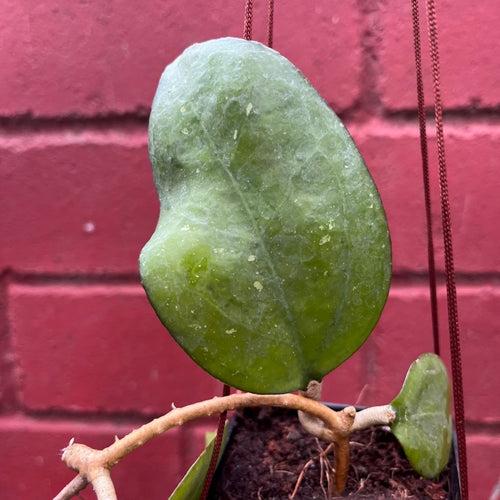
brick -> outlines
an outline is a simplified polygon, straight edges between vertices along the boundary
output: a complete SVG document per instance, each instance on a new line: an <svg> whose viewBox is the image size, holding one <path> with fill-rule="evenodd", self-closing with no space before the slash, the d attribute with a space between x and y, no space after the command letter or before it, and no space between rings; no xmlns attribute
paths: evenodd
<svg viewBox="0 0 500 500"><path fill-rule="evenodd" d="M366 352L361 346L360 350L355 353L347 360L323 379L322 398L325 401L338 404L353 404L358 401L359 404L362 404L366 358Z"/></svg>
<svg viewBox="0 0 500 500"><path fill-rule="evenodd" d="M379 133L377 126L365 131L352 130L369 169L380 192L387 216L391 236L393 267L394 272L421 271L426 270L426 243L425 214L419 158L419 147L418 138L409 131L405 134L394 134L393 128L387 128Z"/></svg>
<svg viewBox="0 0 500 500"><path fill-rule="evenodd" d="M197 421L183 425L181 429L183 456L184 462L182 466L183 475L187 471L205 448L206 436L208 432L215 432L217 428L217 419L207 419L204 421Z"/></svg>
<svg viewBox="0 0 500 500"><path fill-rule="evenodd" d="M7 317L8 304L7 303L7 288L6 279L0 279L0 411L10 410L16 406L17 377L15 375L16 366L13 357L11 348Z"/></svg>
<svg viewBox="0 0 500 500"><path fill-rule="evenodd" d="M360 82L363 62L361 49L362 25L356 1L346 0L337 3L333 9L330 0L316 0L313 6L307 2L293 2L286 6L276 2L275 40L274 48L288 58L301 70L327 102L331 104L334 110L341 111L355 104L360 96ZM262 7L267 2L261 2ZM266 19L263 14L260 19Z"/></svg>
<svg viewBox="0 0 500 500"><path fill-rule="evenodd" d="M364 394L363 404L368 405L386 404L396 396L400 389L409 366L421 353L432 351L432 339L428 293L424 288L416 287L403 288L394 286L390 292L389 298L378 325L363 348L367 350L367 362L365 375L367 387Z"/></svg>
<svg viewBox="0 0 500 500"><path fill-rule="evenodd" d="M22 403L26 408L38 410L67 409L74 411L164 413L170 409L172 402L179 406L211 397L220 392L220 384L197 367L172 339L156 317L142 289L136 285L44 286L13 285L10 289L10 324L15 352L21 373L22 387Z"/></svg>
<svg viewBox="0 0 500 500"><path fill-rule="evenodd" d="M478 3L465 0L442 0L438 5L439 43L440 47L442 84L444 104L448 108L462 108L471 106L477 108L490 108L500 105L500 68L498 64L498 53L500 49L500 39L490 35L496 32L500 23L500 13L497 0L486 0ZM380 12L383 34L379 49L381 80L381 95L384 106L392 111L410 109L416 108L415 72L410 7L410 2L402 2L398 0L388 0ZM423 3L421 3L422 42L424 61L425 85L427 100L431 104L432 87L426 20Z"/></svg>
<svg viewBox="0 0 500 500"><path fill-rule="evenodd" d="M500 463L500 435L476 434L467 436L468 463L469 469L468 479L469 477L470 498L480 500L487 499L494 500L498 498L500 487L500 475L498 466Z"/></svg>
<svg viewBox="0 0 500 500"><path fill-rule="evenodd" d="M394 287L379 324L367 344L369 360L366 382L369 386L366 398L366 404L383 404L389 402L399 391L409 366L421 353L432 352L432 339L428 293L425 287ZM495 396L500 390L496 367L500 341L496 333L500 327L497 311L500 294L500 289L486 286L461 286L458 291L461 332L464 388L466 411L466 418L471 421L492 422L499 422L500 404ZM439 288L440 323L442 356L448 366L451 378L449 355L445 295L445 288Z"/></svg>
<svg viewBox="0 0 500 500"><path fill-rule="evenodd" d="M500 268L499 238L496 226L500 216L500 206L496 201L500 186L500 180L497 174L496 155L500 142L500 128L495 125L477 125L473 127L451 125L446 128L446 140L453 230L457 271L464 273L482 273L495 272ZM398 272L425 271L427 264L425 218L419 142L416 126L388 126L375 122L362 129L354 129L353 132L381 194L388 218L392 241L394 270ZM440 231L440 221L435 140L430 140L433 198L433 216L435 231L436 264L440 270L444 268L442 237Z"/></svg>
<svg viewBox="0 0 500 500"><path fill-rule="evenodd" d="M102 448L112 443L115 435L122 436L132 430L135 426L114 422L105 423L99 422L90 423L86 422L62 421L53 422L36 420L26 417L15 416L0 418L0 441L2 445L2 467L0 471L0 488L3 500L37 500L41 498L53 498L56 494L75 474L60 461L60 451L73 436L76 441L93 447ZM178 429L174 429L136 450L113 469L112 475L119 499L128 499L147 498L153 500L166 498L167 494L174 488L180 477L180 457L182 450L180 446ZM89 486L80 496L86 499L96 498Z"/></svg>
<svg viewBox="0 0 500 500"><path fill-rule="evenodd" d="M166 3L159 0L145 0L139 10L134 3L123 0L104 6L97 1L70 3L63 0L48 0L43 2L7 0L0 24L0 46L4 47L3 72L10 77L0 81L0 117L27 114L38 117L71 116L88 116L114 114L147 113L160 75L164 67L192 43L224 36L242 36L243 6L242 2L212 1L209 6L202 0L190 1L174 0ZM276 5L276 42L279 49L283 48L291 58L301 64L303 71L315 81L321 81L320 89L326 91L325 97L340 107L349 106L357 91L360 59L358 26L355 0L346 0L333 11L328 0L319 0L311 10L297 1L285 8ZM263 27L256 22L257 38L264 39ZM267 19L266 12L256 11L255 19Z"/></svg>
<svg viewBox="0 0 500 500"><path fill-rule="evenodd" d="M500 289L495 286L486 286L463 286L459 288L459 314L461 330L464 388L466 411L466 416L469 420L496 423L500 422L500 402L496 396L500 391L500 381L497 368L498 353L500 353L500 339L497 333L500 328L500 319L498 315L498 306L500 298ZM443 312L441 316L441 326L443 349L443 357L449 359L449 349L446 316ZM445 305L445 292L441 290L441 304L444 311Z"/></svg>
<svg viewBox="0 0 500 500"><path fill-rule="evenodd" d="M10 268L23 273L136 273L138 253L153 231L157 218L158 205L148 162L144 133L103 134L43 135L36 138L3 141L0 181L0 233L8 236L7 244L0 246L0 268ZM499 240L495 233L496 222L500 217L500 205L494 201L500 188L500 180L496 174L495 156L500 140L500 128L495 125L476 125L472 127L454 125L447 127L447 147L457 271L486 273L500 268ZM416 271L421 272L426 269L425 225L418 135L415 126L393 126L374 122L364 127L353 127L352 131L380 190L388 216L393 246L394 268L396 272ZM433 180L437 265L443 268L442 247L439 231L437 180L434 174ZM434 141L430 141L432 168L436 170Z"/></svg>
<svg viewBox="0 0 500 500"><path fill-rule="evenodd" d="M4 141L0 146L0 234L8 235L5 244L0 246L0 267L28 273L99 273L104 272L137 273L139 251L152 233L157 220L158 204L147 154L145 133L82 134L68 134L61 136L47 134Z"/></svg>

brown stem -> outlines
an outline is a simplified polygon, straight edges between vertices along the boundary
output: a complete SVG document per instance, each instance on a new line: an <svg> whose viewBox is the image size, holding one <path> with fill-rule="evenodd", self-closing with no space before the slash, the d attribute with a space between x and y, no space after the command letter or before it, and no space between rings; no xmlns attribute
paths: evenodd
<svg viewBox="0 0 500 500"><path fill-rule="evenodd" d="M335 486L338 494L342 494L344 490L346 485L349 466L350 454L349 441L349 437L344 437L334 442L335 452Z"/></svg>
<svg viewBox="0 0 500 500"><path fill-rule="evenodd" d="M396 414L391 405L384 405L382 406L378 406L367 408L356 413L356 417L351 430L352 432L368 428L374 426L389 425L395 420Z"/></svg>
<svg viewBox="0 0 500 500"><path fill-rule="evenodd" d="M325 431L325 427L323 421L307 413L298 410L298 418L303 428L312 435L319 439L326 440ZM309 382L306 391L300 391L300 395L318 402L321 398L322 383L314 380Z"/></svg>
<svg viewBox="0 0 500 500"><path fill-rule="evenodd" d="M98 500L117 500L115 489L113 483L111 479L109 470L103 468L95 471L94 476L91 482L95 492Z"/></svg>
<svg viewBox="0 0 500 500"><path fill-rule="evenodd" d="M173 427L181 425L197 418L246 407L273 406L293 409L305 412L321 420L324 425L324 437L329 441L334 442L338 440L347 439L354 420L355 414L348 408L340 412L335 412L319 402L295 394L263 395L241 393L197 403L173 410L133 431L103 450L95 450L82 444L75 443L68 446L63 453L62 459L69 467L78 472L80 476L93 483L94 489L96 480L101 485L105 484L107 487L102 486L99 500L112 500L116 498L109 474L106 476L102 471L107 471L128 454L145 443ZM71 491L66 488L55 498L62 500L71 498ZM64 491L68 492L61 496Z"/></svg>
<svg viewBox="0 0 500 500"><path fill-rule="evenodd" d="M87 486L88 480L81 475L77 475L74 479L67 484L59 493L59 494L55 496L53 500L63 500L71 498L76 495Z"/></svg>

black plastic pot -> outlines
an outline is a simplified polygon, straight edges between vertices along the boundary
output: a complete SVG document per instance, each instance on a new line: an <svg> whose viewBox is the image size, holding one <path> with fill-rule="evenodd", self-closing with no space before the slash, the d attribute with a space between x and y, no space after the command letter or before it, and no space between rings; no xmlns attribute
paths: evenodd
<svg viewBox="0 0 500 500"><path fill-rule="evenodd" d="M458 450L456 436L454 432L452 446L452 450L450 456L449 467L450 473L448 487L449 493L448 500L461 500L460 483L458 464ZM229 435L226 447L230 444L232 439L233 431L236 425L234 416L229 423L228 430ZM341 404L325 403L327 406L336 411L339 411L349 405ZM220 464L214 476L213 483L214 485L218 480L220 467L224 462L223 457L221 457ZM366 408L361 406L356 406L356 410L360 411ZM211 494L209 498L213 499L214 498Z"/></svg>

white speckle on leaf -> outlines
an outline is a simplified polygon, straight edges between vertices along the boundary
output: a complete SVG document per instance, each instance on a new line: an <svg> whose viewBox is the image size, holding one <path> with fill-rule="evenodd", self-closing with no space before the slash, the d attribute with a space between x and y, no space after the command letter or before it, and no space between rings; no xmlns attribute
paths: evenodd
<svg viewBox="0 0 500 500"><path fill-rule="evenodd" d="M328 229L330 230L334 229L333 219L330 219L330 220L328 224Z"/></svg>
<svg viewBox="0 0 500 500"><path fill-rule="evenodd" d="M190 226L188 225L184 225L186 226L181 227L181 231L188 231L190 230Z"/></svg>
<svg viewBox="0 0 500 500"><path fill-rule="evenodd" d="M187 128L183 128L181 131L184 135L188 135L189 133L188 129Z"/></svg>
<svg viewBox="0 0 500 500"><path fill-rule="evenodd" d="M324 226L322 225L320 225L319 228L320 230L324 230Z"/></svg>
<svg viewBox="0 0 500 500"><path fill-rule="evenodd" d="M182 112L180 113L184 113L186 112L186 108L185 106L181 106L180 111Z"/></svg>
<svg viewBox="0 0 500 500"><path fill-rule="evenodd" d="M236 333L237 330L233 328L227 330L225 330L225 333L231 335L235 333Z"/></svg>
<svg viewBox="0 0 500 500"><path fill-rule="evenodd" d="M253 104L251 103L249 103L246 107L246 114L248 117L250 113L253 108Z"/></svg>
<svg viewBox="0 0 500 500"><path fill-rule="evenodd" d="M329 235L325 235L320 239L319 244L320 246L325 244L329 242L331 240L331 236Z"/></svg>
<svg viewBox="0 0 500 500"><path fill-rule="evenodd" d="M349 168L349 165L345 164L344 167L344 168L348 169L346 168Z"/></svg>
<svg viewBox="0 0 500 500"><path fill-rule="evenodd" d="M256 288L259 292L262 291L263 287L262 283L258 281L255 281L253 284L254 288Z"/></svg>
<svg viewBox="0 0 500 500"><path fill-rule="evenodd" d="M247 262L252 262L256 260L256 256L254 255L249 255L247 260L249 261Z"/></svg>
<svg viewBox="0 0 500 500"><path fill-rule="evenodd" d="M233 135L233 139L236 140L238 135L238 131L239 130L235 129Z"/></svg>
<svg viewBox="0 0 500 500"><path fill-rule="evenodd" d="M92 221L88 221L83 224L83 231L86 233L93 233L95 230L95 225Z"/></svg>

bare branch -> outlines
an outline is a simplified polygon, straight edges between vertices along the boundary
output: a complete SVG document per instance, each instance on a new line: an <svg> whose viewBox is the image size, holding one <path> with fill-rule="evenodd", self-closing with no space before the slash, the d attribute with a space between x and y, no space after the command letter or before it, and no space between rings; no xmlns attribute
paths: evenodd
<svg viewBox="0 0 500 500"><path fill-rule="evenodd" d="M78 474L74 479L67 484L54 498L53 500L66 500L70 499L81 491L87 486L88 482L86 478Z"/></svg>
<svg viewBox="0 0 500 500"><path fill-rule="evenodd" d="M336 468L341 471L340 478L336 478L337 489L342 492L343 471L347 471L349 451L348 437L358 416L353 407L348 407L337 413L318 401L294 394L262 395L247 393L239 393L224 397L218 397L181 408L177 408L133 431L102 450L95 450L82 444L72 443L64 451L62 458L66 465L80 474L63 489L55 499L60 500L67 500L83 488L87 482L91 482L100 500L116 500L116 494L108 471L132 451L169 429L199 418L246 407L273 406L297 410L311 416L321 423L321 438L327 441L337 443L339 460ZM368 422L369 412L363 419Z"/></svg>
<svg viewBox="0 0 500 500"><path fill-rule="evenodd" d="M342 494L346 485L349 466L350 458L350 454L349 439L344 437L335 442L334 441L335 452L334 456L335 464L335 487L338 494Z"/></svg>
<svg viewBox="0 0 500 500"><path fill-rule="evenodd" d="M115 489L111 479L109 470L105 469L101 469L96 471L94 476L91 481L98 500L117 500Z"/></svg>
<svg viewBox="0 0 500 500"><path fill-rule="evenodd" d="M374 426L390 425L396 419L396 414L391 405L384 405L382 406L377 406L368 408L357 412L351 431L353 432Z"/></svg>

